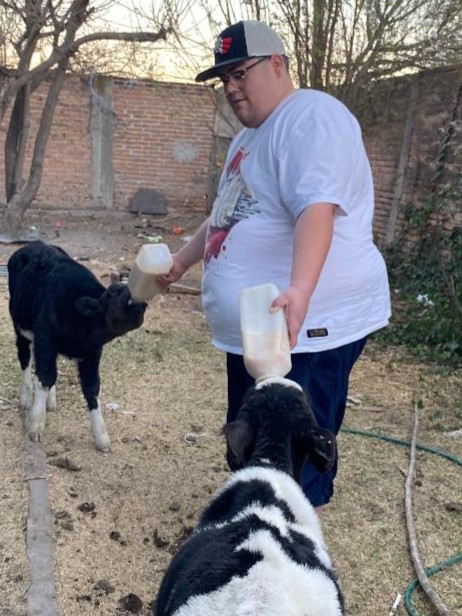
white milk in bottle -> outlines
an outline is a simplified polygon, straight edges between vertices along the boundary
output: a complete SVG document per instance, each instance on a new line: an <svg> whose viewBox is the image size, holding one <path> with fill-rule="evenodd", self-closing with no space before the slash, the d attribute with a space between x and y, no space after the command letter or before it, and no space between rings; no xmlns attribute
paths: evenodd
<svg viewBox="0 0 462 616"><path fill-rule="evenodd" d="M284 311L280 309L274 312L270 312L271 303L279 294L278 288L272 283L269 283L248 288L242 291L240 297L240 307L241 329L243 343L244 363L249 374L259 381L271 377L283 377L291 370L291 361L290 346L286 321Z"/></svg>
<svg viewBox="0 0 462 616"><path fill-rule="evenodd" d="M167 244L146 244L141 247L136 258L134 266L131 270L127 282L130 293L134 301L141 302L151 299L160 289L156 282L156 276L168 273L173 265L173 259Z"/></svg>

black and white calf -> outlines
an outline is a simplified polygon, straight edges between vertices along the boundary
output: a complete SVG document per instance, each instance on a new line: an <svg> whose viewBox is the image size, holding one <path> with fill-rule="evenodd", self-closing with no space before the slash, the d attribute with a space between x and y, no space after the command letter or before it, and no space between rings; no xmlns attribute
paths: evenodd
<svg viewBox="0 0 462 616"><path fill-rule="evenodd" d="M18 356L23 373L23 378L19 403L21 408L30 409L28 431L30 438L34 441L39 440L45 426L46 410L56 408L55 384L57 377L57 355L61 354L77 360L81 387L90 412L92 434L97 448L103 451L109 451L110 441L102 414L98 397L100 388L99 366L104 344L142 325L146 305L133 302L126 284L112 284L106 289L88 269L74 260L61 248L36 241L17 250L9 259L8 266L10 301L9 308L15 331ZM32 351L35 362L35 391L32 380Z"/></svg>
<svg viewBox="0 0 462 616"><path fill-rule="evenodd" d="M341 616L345 613L342 595L324 542L318 516L298 485L302 464L307 455L321 472L331 469L336 456L336 444L334 434L319 428L304 394L296 384L285 379L271 379L258 385L249 392L235 421L223 427L229 450L239 468L216 494L203 514L193 534L174 557L162 581L154 610L155 616Z"/></svg>

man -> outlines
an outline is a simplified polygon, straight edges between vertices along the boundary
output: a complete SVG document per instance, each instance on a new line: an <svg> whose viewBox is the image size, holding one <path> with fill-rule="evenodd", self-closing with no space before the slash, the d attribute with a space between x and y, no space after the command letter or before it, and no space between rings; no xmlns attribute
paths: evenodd
<svg viewBox="0 0 462 616"><path fill-rule="evenodd" d="M235 418L245 391L253 382L243 364L239 316L239 296L242 289L273 281L281 291L271 307L285 311L292 351L292 371L286 376L299 383L307 393L320 425L338 434L344 417L350 371L363 349L369 334L387 325L390 314L390 297L385 263L373 242L372 227L374 201L372 175L357 121L341 102L326 94L312 90L296 90L290 77L284 45L276 33L260 21L242 21L225 29L216 40L214 66L198 75L195 81L221 80L227 100L239 120L245 127L231 142L212 213L189 242L175 255L172 270L158 281L165 286L179 279L191 265L204 258L203 306L215 346L227 353L228 391L228 422ZM337 467L324 476L307 464L303 471L302 488L314 506L320 508L331 500Z"/></svg>

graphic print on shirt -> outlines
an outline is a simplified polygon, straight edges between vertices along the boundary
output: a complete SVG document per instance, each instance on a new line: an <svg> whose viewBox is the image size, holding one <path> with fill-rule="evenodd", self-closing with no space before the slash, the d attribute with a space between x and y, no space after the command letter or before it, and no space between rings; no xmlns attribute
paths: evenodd
<svg viewBox="0 0 462 616"><path fill-rule="evenodd" d="M249 154L242 146L231 160L226 170L226 178L222 189L216 198L213 206L207 238L204 261L206 266L213 258L218 259L226 250L225 241L234 225L240 221L260 212L257 201L241 176L241 163Z"/></svg>

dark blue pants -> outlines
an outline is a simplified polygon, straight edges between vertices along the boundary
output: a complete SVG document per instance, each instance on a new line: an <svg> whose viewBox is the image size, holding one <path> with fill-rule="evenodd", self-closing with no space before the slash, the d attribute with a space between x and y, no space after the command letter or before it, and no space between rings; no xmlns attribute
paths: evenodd
<svg viewBox="0 0 462 616"><path fill-rule="evenodd" d="M310 401L313 411L320 426L330 430L335 434L339 432L344 418L348 392L349 377L353 366L364 348L367 337L357 341L332 350L313 353L302 353L292 354L292 369L286 377L298 383L306 393ZM227 358L228 392L228 407L227 422L233 421L236 417L246 390L254 384L254 380L246 371L242 356L228 353ZM328 503L334 492L334 479L337 473L338 460L331 471L321 474L307 460L302 471L301 487L313 506L321 506Z"/></svg>

